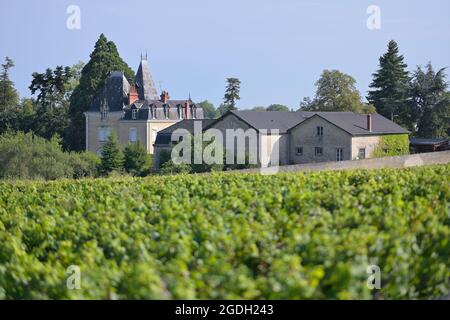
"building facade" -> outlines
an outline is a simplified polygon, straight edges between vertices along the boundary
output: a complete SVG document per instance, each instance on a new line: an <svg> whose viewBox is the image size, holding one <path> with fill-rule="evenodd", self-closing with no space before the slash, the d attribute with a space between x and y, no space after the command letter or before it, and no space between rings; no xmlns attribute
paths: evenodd
<svg viewBox="0 0 450 320"><path fill-rule="evenodd" d="M202 127L205 132L211 129L218 129L224 138L221 142L225 149L230 148L226 140L227 131L234 131L236 139L248 139L245 135L238 138L238 135L253 130L257 135L256 144L259 164L265 165L264 160L268 155L260 157L262 146L277 153L274 158L271 154L269 159L277 159L278 165L296 164L364 159L374 157L377 149L381 147L381 142L385 136L407 136L409 132L391 121L378 114L362 115L351 112L292 112L260 111L230 111L218 119L208 123L203 122ZM179 123L175 126L169 127L164 130L164 139L158 137L155 149L170 149L170 135L176 128L181 127L183 123ZM246 150L248 150L248 141L246 140ZM188 125L192 127L192 121Z"/></svg>
<svg viewBox="0 0 450 320"><path fill-rule="evenodd" d="M153 154L153 148L158 132L184 119L203 119L203 111L189 98L185 100L172 100L165 90L159 96L149 69L148 60L141 58L134 82L130 84L122 72L113 71L106 80L103 88L92 103L88 111L84 113L86 122L86 150L101 155L103 146L112 132L116 133L121 144L134 143L138 141L144 145L148 153Z"/></svg>

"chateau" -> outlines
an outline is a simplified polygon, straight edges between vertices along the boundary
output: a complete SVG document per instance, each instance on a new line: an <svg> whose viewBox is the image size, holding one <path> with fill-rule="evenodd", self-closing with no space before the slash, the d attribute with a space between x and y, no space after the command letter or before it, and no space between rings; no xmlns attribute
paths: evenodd
<svg viewBox="0 0 450 320"><path fill-rule="evenodd" d="M101 156L102 149L110 133L114 131L117 135L121 144L133 143L140 141L146 148L149 154L153 154L153 146L158 132L184 119L203 119L203 110L196 105L190 98L183 100L172 100L167 91L163 91L158 95L149 67L147 59L142 57L133 83L129 83L122 72L112 71L106 80L103 88L95 98L87 112L84 113L86 121L86 149Z"/></svg>

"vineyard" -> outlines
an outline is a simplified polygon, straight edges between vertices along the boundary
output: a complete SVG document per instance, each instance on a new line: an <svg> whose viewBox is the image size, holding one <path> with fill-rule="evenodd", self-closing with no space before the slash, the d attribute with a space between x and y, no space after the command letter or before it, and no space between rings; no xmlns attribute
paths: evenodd
<svg viewBox="0 0 450 320"><path fill-rule="evenodd" d="M353 299L374 299L441 298L450 294L450 164L412 169L281 174L266 177L258 174L214 174L210 176L180 175L162 177L65 180L50 182L0 182L0 299ZM381 290L370 290L367 285L369 265L380 266ZM81 288L72 290L67 287L68 269L72 264L80 267Z"/></svg>

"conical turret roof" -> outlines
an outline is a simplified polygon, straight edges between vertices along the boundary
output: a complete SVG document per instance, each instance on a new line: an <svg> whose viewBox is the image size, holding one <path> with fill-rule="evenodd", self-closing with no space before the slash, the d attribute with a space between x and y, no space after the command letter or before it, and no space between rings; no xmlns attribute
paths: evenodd
<svg viewBox="0 0 450 320"><path fill-rule="evenodd" d="M141 58L141 59L136 76L135 81L137 89L139 99L144 100L155 100L159 99L157 91L150 71L148 62L146 58Z"/></svg>

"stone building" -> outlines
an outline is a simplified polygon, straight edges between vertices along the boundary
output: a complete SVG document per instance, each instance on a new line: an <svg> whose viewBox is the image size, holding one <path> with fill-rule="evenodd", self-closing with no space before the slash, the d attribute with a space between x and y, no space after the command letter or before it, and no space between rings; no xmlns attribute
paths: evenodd
<svg viewBox="0 0 450 320"><path fill-rule="evenodd" d="M205 133L212 128L220 130L225 138L227 130L246 132L253 129L257 134L257 141L258 155L260 155L261 146L265 145L277 151L277 158L280 165L351 160L371 158L384 136L408 135L408 131L389 120L378 114L364 115L347 112L305 112L245 111L230 111L214 121L202 122L201 127ZM193 127L193 120L180 122L175 126L166 128L158 137L155 146L158 150L170 149L171 143L171 136L177 128L181 128L185 126ZM221 143L229 149L225 139ZM265 161L260 156L258 162Z"/></svg>
<svg viewBox="0 0 450 320"><path fill-rule="evenodd" d="M110 133L114 131L117 135L121 144L133 143L140 141L146 148L149 154L153 154L153 146L158 132L184 119L203 119L203 110L188 98L184 100L172 100L167 92L163 91L159 96L149 69L148 60L141 58L134 82L130 84L122 72L113 71L106 80L103 88L92 103L88 111L84 113L86 121L86 149L100 155Z"/></svg>

